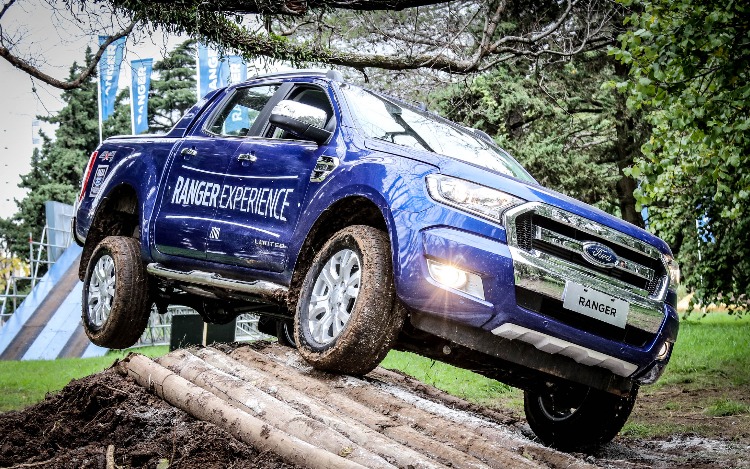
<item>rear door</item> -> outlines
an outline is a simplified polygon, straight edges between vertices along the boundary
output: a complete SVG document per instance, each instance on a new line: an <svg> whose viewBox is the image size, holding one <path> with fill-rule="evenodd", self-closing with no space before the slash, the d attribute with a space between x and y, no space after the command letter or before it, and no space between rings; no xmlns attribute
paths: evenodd
<svg viewBox="0 0 750 469"><path fill-rule="evenodd" d="M205 259L209 229L218 209L222 194L224 178L229 163L255 122L260 112L278 89L279 84L234 89L217 106L216 111L212 113L177 146L164 180L166 184L161 198L159 211L154 224L154 239L157 250L166 255Z"/></svg>
<svg viewBox="0 0 750 469"><path fill-rule="evenodd" d="M211 224L208 245L208 258L223 263L276 272L284 270L288 247L302 209L312 173L320 156L327 151L328 146L298 139L270 126L267 121L270 113L265 111L257 136L248 138L239 146L228 166L215 222ZM283 97L324 109L329 117L329 130L335 128L335 120L328 91L321 87L305 84L282 89Z"/></svg>

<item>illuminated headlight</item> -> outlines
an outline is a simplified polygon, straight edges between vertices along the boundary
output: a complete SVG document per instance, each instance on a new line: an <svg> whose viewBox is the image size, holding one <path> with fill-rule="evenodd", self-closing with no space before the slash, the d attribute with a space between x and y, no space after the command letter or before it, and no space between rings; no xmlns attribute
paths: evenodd
<svg viewBox="0 0 750 469"><path fill-rule="evenodd" d="M448 264L444 264L430 259L427 262L430 275L436 282L447 287L461 291L483 300L485 299L484 294L483 283L480 277L473 273L464 271Z"/></svg>
<svg viewBox="0 0 750 469"><path fill-rule="evenodd" d="M664 255L664 259L666 264L669 276L669 284L672 289L676 290L680 282L680 271L679 267L677 263L672 256Z"/></svg>
<svg viewBox="0 0 750 469"><path fill-rule="evenodd" d="M429 194L432 198L437 201L497 222L502 222L502 216L504 212L513 207L524 203L525 201L506 193L464 180L442 175L433 174L426 177Z"/></svg>

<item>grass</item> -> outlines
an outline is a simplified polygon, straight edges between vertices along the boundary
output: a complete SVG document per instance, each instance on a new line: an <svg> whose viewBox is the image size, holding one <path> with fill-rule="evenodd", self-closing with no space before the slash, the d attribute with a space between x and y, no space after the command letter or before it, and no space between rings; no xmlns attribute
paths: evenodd
<svg viewBox="0 0 750 469"><path fill-rule="evenodd" d="M712 313L700 319L686 319L681 322L679 335L670 362L662 379L656 383L655 388L667 385L679 385L697 388L706 386L719 387L726 386L725 382L734 386L750 385L750 331L750 316L740 317L719 313Z"/></svg>
<svg viewBox="0 0 750 469"><path fill-rule="evenodd" d="M710 416L717 417L721 417L737 415L748 413L750 413L750 407L746 404L729 399L724 398L716 400L706 408L705 413Z"/></svg>
<svg viewBox="0 0 750 469"><path fill-rule="evenodd" d="M153 357L164 355L169 351L166 345L156 347L146 347L121 351L112 351L101 357L80 359L72 358L52 360L17 361L0 361L0 412L20 409L43 400L46 394L60 390L73 379L80 378L103 370L112 365L115 360L124 357L129 351L135 351Z"/></svg>
<svg viewBox="0 0 750 469"><path fill-rule="evenodd" d="M513 388L497 381L487 378L476 373L406 352L391 351L381 365L385 368L398 370L448 393L478 403L486 403L502 395L506 395L512 392Z"/></svg>
<svg viewBox="0 0 750 469"><path fill-rule="evenodd" d="M671 361L664 375L656 385L644 387L642 393L657 391L660 387L674 385L685 388L699 389L708 387L721 389L730 386L750 386L750 317L739 318L721 313L712 313L701 319L686 319L682 321L680 333ZM110 366L115 359L123 357L128 351L109 352L103 357L84 359L61 359L53 361L26 361L20 362L0 361L0 412L22 408L40 401L49 392L56 392L70 381L102 370ZM381 364L386 368L396 369L453 395L484 405L507 407L521 414L523 406L521 392L504 384L469 371L409 353L392 351ZM705 414L712 416L724 416L750 413L750 405L730 399L717 399L707 404ZM647 433L656 435L668 430L662 425L651 426L641 423L634 423L624 429L631 434ZM167 353L167 346L142 348L137 351L150 356L159 356ZM667 410L678 410L682 405L678 402L667 402L662 405Z"/></svg>

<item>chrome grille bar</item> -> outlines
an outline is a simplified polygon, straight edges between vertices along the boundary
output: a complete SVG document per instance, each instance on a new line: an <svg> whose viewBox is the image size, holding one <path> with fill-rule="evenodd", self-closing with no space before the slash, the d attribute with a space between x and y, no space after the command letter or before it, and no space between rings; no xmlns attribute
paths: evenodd
<svg viewBox="0 0 750 469"><path fill-rule="evenodd" d="M583 255L583 243L545 228L537 226L535 232L534 239L548 243L578 254ZM617 262L612 268L627 272L650 281L654 278L655 270L618 256Z"/></svg>

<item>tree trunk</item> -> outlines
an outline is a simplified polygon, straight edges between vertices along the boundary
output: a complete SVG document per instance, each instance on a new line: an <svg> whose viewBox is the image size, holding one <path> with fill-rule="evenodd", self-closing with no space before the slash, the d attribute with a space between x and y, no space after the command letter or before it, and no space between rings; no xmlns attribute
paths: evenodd
<svg viewBox="0 0 750 469"><path fill-rule="evenodd" d="M633 191L637 188L637 182L631 177L625 175L623 170L632 166L636 157L641 155L640 148L642 144L637 126L639 118L627 109L626 96L621 93L617 93L616 128L617 141L615 145L615 149L617 156L617 165L620 176L616 186L621 217L625 220L643 229L645 225L642 215L636 208L636 202ZM624 80L627 76L627 70L619 61L615 61L615 68L618 75Z"/></svg>
<svg viewBox="0 0 750 469"><path fill-rule="evenodd" d="M616 185L619 205L622 219L623 219L639 227L644 228L645 224L642 216L640 212L636 210L634 192L637 187L636 181L631 177L627 176L622 173L623 168L633 165L631 160L631 164L622 166L618 165L621 176Z"/></svg>

